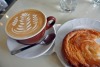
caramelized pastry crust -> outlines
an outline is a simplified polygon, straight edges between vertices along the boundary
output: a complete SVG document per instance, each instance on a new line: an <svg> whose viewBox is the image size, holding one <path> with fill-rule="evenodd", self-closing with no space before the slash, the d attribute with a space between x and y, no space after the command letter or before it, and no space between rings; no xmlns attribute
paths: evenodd
<svg viewBox="0 0 100 67"><path fill-rule="evenodd" d="M95 39L100 38L100 32L96 31L97 30L87 29L78 29L80 30L75 30L67 34L64 38L62 46L62 51L61 49L62 53L62 54L65 60L66 61L73 67L100 67L100 44L96 43Z"/></svg>

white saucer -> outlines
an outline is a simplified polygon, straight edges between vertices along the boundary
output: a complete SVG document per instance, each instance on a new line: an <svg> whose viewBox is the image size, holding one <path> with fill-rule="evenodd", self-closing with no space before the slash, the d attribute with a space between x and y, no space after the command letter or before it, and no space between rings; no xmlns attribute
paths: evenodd
<svg viewBox="0 0 100 67"><path fill-rule="evenodd" d="M37 45L30 48L15 55L16 56L21 58L28 59L35 58L40 56L47 52L53 45L54 41L51 42L53 43L46 45ZM18 49L22 47L26 46L28 45L19 44L21 43L15 42L17 41L13 39L9 37L8 37L7 41L7 45L10 52L11 51L15 49ZM50 29L46 31L45 35L47 35L49 33L56 33L54 27L50 28Z"/></svg>
<svg viewBox="0 0 100 67"><path fill-rule="evenodd" d="M66 35L67 34L72 31L76 29L83 29L81 28L88 29L93 29L99 31L100 31L100 22L92 19L84 18L79 18L81 19L77 19L71 20L62 25L57 32L55 40L55 52L56 52L58 57L62 64L66 67L71 67L67 64L69 63L66 63L62 56L61 51L62 44L63 40Z"/></svg>

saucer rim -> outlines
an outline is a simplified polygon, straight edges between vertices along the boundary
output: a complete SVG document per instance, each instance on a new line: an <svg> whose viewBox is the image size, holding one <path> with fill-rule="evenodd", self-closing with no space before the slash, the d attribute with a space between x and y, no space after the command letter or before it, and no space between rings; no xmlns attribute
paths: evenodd
<svg viewBox="0 0 100 67"><path fill-rule="evenodd" d="M55 39L49 44L50 46L49 47L39 54L36 55L32 57L22 57L20 54L20 56L17 54L14 55L20 58L27 59L31 59L39 57L43 55L50 50L50 49L54 44ZM11 49L8 44L8 40L10 39L15 40L9 37L7 39L7 46L10 52L11 52ZM56 34L56 31L54 26L53 25L52 29L55 34Z"/></svg>

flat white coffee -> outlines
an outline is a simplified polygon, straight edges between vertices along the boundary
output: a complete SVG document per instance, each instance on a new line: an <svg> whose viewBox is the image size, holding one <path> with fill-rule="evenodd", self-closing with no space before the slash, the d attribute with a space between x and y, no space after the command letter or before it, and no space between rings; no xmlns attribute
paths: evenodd
<svg viewBox="0 0 100 67"><path fill-rule="evenodd" d="M37 10L33 9L27 9L29 10L24 10L19 12L12 17L10 19L7 23L6 26L6 30L7 34L13 38L18 39L23 39L28 38L36 34L37 33L44 27L45 23L45 17L43 13Z"/></svg>

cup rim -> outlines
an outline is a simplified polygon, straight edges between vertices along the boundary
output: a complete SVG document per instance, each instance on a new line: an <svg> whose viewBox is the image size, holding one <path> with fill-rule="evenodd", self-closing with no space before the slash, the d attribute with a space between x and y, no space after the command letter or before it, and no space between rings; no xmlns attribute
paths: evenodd
<svg viewBox="0 0 100 67"><path fill-rule="evenodd" d="M8 36L14 39L19 40L23 40L31 38L39 34L46 26L46 24L47 20L45 15L42 11L35 9L26 9L22 10L18 12L12 16L11 17L10 19L9 18L5 26L5 31ZM9 22L14 16L24 11L28 11L26 10L34 10L38 11L44 15L44 24L42 28L36 33L30 36L21 38L18 38L11 35L7 32L7 26Z"/></svg>

